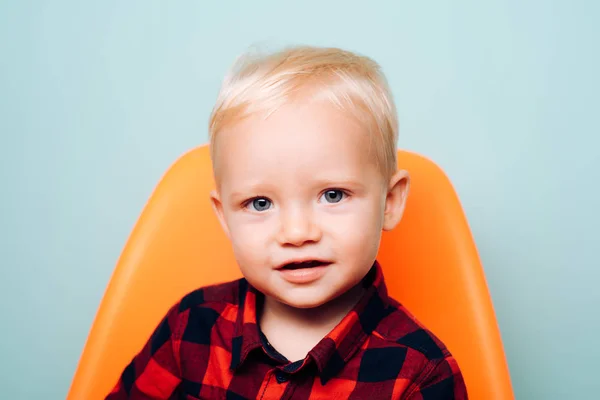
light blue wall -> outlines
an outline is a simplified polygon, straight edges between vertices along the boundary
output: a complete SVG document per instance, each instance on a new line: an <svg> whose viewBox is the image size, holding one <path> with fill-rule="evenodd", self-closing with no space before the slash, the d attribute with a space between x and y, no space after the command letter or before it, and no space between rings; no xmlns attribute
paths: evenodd
<svg viewBox="0 0 600 400"><path fill-rule="evenodd" d="M95 312L118 255L153 186L170 163L185 150L206 141L206 120L223 74L236 55L253 43L300 43L341 46L371 55L383 65L395 92L401 120L401 147L428 154L448 172L462 199L480 249L501 328L518 399L592 398L599 389L600 277L598 217L600 169L599 2L587 1L454 0L450 1L305 1L286 6L279 1L15 1L0 2L0 386L3 399L64 398Z"/></svg>

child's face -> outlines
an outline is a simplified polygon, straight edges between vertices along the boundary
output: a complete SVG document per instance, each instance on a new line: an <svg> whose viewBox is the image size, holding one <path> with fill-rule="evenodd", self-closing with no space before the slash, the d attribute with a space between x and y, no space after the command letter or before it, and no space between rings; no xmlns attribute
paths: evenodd
<svg viewBox="0 0 600 400"><path fill-rule="evenodd" d="M215 210L230 240L242 273L251 284L267 296L292 307L303 308L317 307L330 301L359 283L372 266L377 254L382 230L393 228L401 217L409 179L404 171L399 171L391 180L385 179L369 150L369 136L364 129L333 106L324 102L313 102L305 105L287 105L266 118L252 117L218 133L214 157L218 191L211 194Z"/></svg>

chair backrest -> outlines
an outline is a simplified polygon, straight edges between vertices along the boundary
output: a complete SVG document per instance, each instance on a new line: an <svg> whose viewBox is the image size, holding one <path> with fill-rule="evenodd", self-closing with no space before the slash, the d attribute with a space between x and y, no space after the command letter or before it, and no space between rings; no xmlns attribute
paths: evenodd
<svg viewBox="0 0 600 400"><path fill-rule="evenodd" d="M166 311L186 293L200 286L236 279L240 276L230 245L212 212L208 194L214 186L208 148L204 145L185 154L170 168L159 184L142 213L122 253L101 303L82 355L68 396L70 400L102 400L116 382L122 370L141 348ZM462 370L471 399L499 400L512 399L513 394L500 336L481 264L463 211L451 184L441 169L432 162L416 154L399 151L399 166L410 171L412 180L405 215L397 230L384 233L379 256L390 294L408 307L412 313L441 339L455 356Z"/></svg>

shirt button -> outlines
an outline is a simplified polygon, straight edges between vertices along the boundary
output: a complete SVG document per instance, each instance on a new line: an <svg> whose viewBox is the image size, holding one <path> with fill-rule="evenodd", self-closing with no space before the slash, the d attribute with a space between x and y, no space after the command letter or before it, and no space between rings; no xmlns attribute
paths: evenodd
<svg viewBox="0 0 600 400"><path fill-rule="evenodd" d="M275 373L276 381L281 384L288 381L289 377L284 373L282 371L278 371Z"/></svg>

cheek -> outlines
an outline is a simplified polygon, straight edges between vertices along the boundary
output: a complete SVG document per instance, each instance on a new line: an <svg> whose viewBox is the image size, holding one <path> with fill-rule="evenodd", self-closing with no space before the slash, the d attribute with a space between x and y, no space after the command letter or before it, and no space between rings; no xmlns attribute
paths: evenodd
<svg viewBox="0 0 600 400"><path fill-rule="evenodd" d="M230 234L230 238L235 255L241 265L248 264L261 263L265 260L267 253L266 249L270 230L268 221L249 218L245 215L233 215L228 218L227 222Z"/></svg>
<svg viewBox="0 0 600 400"><path fill-rule="evenodd" d="M382 216L383 212L380 205L375 201L368 201L357 201L346 209L343 213L333 213L323 217L323 221L326 221L327 229L335 239L338 244L345 247L342 251L351 252L358 252L371 251L368 249L378 246L382 230Z"/></svg>

